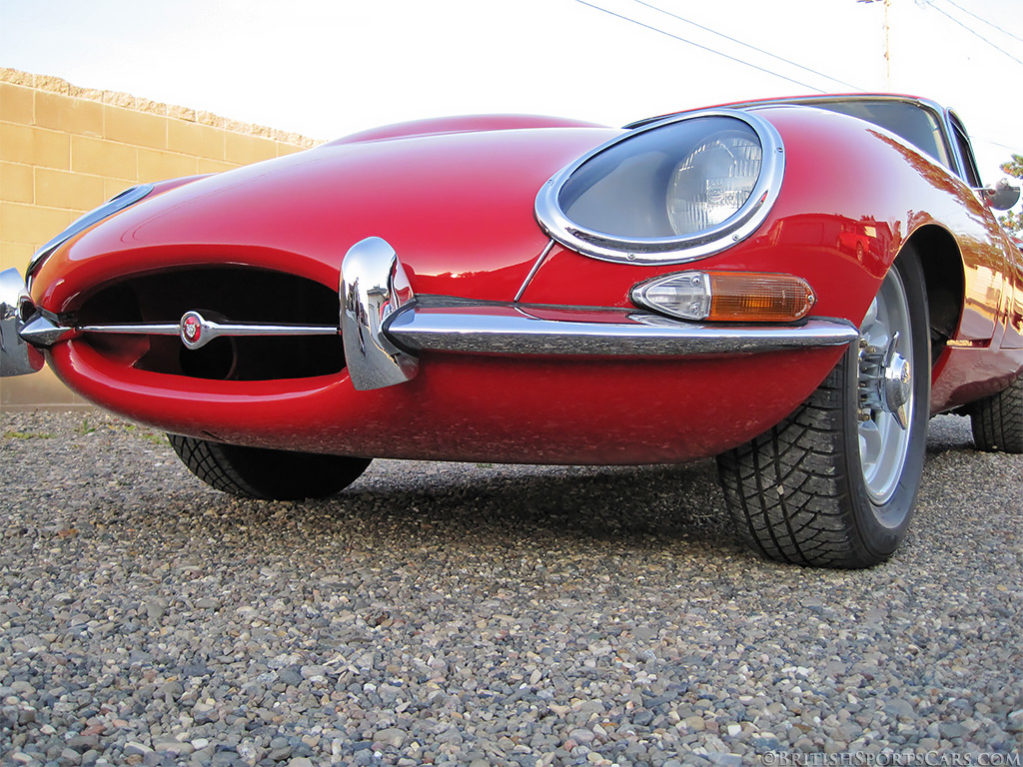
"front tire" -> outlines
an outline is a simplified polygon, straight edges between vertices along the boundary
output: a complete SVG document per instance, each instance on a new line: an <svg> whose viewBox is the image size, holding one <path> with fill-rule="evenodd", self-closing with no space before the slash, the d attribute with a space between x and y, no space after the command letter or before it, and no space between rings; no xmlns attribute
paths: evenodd
<svg viewBox="0 0 1023 767"><path fill-rule="evenodd" d="M188 469L201 480L214 488L240 497L271 500L295 500L307 498L321 498L335 494L355 481L369 465L370 459L285 451L224 444L190 437L168 434L170 444Z"/></svg>
<svg viewBox="0 0 1023 767"><path fill-rule="evenodd" d="M861 326L859 343L851 346L827 378L803 405L776 427L718 459L719 473L729 510L742 539L755 550L769 558L799 565L850 568L868 567L887 560L905 537L923 470L930 395L930 350L924 276L916 253L907 249L895 260Z"/></svg>

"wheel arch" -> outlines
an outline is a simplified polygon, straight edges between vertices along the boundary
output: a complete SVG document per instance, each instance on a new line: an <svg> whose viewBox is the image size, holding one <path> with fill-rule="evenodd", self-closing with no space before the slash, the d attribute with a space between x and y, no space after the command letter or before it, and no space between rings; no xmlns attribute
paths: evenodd
<svg viewBox="0 0 1023 767"><path fill-rule="evenodd" d="M931 366L937 362L949 339L953 337L958 327L963 310L965 294L965 276L961 252L953 236L945 229L937 225L927 225L914 232L903 247L913 249L918 255L924 273L931 339Z"/></svg>

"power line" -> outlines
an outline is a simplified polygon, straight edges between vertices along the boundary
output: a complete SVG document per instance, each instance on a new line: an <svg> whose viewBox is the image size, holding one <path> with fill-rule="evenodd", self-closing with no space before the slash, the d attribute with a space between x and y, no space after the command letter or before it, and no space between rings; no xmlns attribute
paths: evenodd
<svg viewBox="0 0 1023 767"><path fill-rule="evenodd" d="M952 0L944 0L954 7L998 31L1015 39L1023 43L1023 38L1016 35L1009 31L1004 29L963 7Z"/></svg>
<svg viewBox="0 0 1023 767"><path fill-rule="evenodd" d="M617 18L656 32L751 68L755 69L763 73L782 79L818 93L825 93L824 90L760 66L729 55L657 27L593 4L584 0L574 0L579 3Z"/></svg>
<svg viewBox="0 0 1023 767"><path fill-rule="evenodd" d="M940 13L976 37L1023 66L1023 60L1014 56L986 38L964 23L940 8L933 5L933 2L927 2L926 7L930 8Z"/></svg>
<svg viewBox="0 0 1023 767"><path fill-rule="evenodd" d="M634 0L634 2L691 25L717 36L807 72L843 85L851 89L859 91L863 88L823 73L755 46L715 30L650 3L645 0Z"/></svg>
<svg viewBox="0 0 1023 767"><path fill-rule="evenodd" d="M993 139L980 135L974 134L972 139L1004 149L1015 154L1020 154L1021 147L1018 145L1014 147L1002 143Z"/></svg>

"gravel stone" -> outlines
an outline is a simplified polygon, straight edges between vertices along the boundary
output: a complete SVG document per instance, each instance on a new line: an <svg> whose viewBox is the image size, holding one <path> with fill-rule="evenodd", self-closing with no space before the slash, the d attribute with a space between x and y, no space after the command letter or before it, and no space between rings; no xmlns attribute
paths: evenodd
<svg viewBox="0 0 1023 767"><path fill-rule="evenodd" d="M336 765L645 766L756 764L765 753L1018 753L1023 746L1023 502L1023 457L975 453L966 420L946 415L932 420L924 479L913 529L899 553L886 565L859 572L808 570L762 561L733 543L712 461L677 467L553 467L377 461L350 489L329 500L281 503L239 500L206 488L188 475L159 434L92 410L0 413L0 764L297 767Z"/></svg>
<svg viewBox="0 0 1023 767"><path fill-rule="evenodd" d="M1007 721L1006 731L1018 733L1023 732L1023 709L1021 709L1008 714Z"/></svg>
<svg viewBox="0 0 1023 767"><path fill-rule="evenodd" d="M375 735L374 740L396 748L400 748L408 735L403 730L396 728L388 728L378 731Z"/></svg>

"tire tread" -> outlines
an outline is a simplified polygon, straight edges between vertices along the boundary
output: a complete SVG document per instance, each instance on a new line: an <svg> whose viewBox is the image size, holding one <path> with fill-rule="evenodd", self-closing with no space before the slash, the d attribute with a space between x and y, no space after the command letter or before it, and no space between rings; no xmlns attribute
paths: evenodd
<svg viewBox="0 0 1023 767"><path fill-rule="evenodd" d="M845 383L840 365L798 410L766 433L718 458L721 481L735 526L745 543L768 558L802 566L853 567L862 565L849 555L855 544L850 534L850 511L837 501L846 491L840 448L835 437L842 414L837 393Z"/></svg>
<svg viewBox="0 0 1023 767"><path fill-rule="evenodd" d="M358 478L369 464L369 459L242 447L168 433L169 442L187 468L198 478L215 489L240 497L265 500L293 500L310 497L326 497L339 491Z"/></svg>

